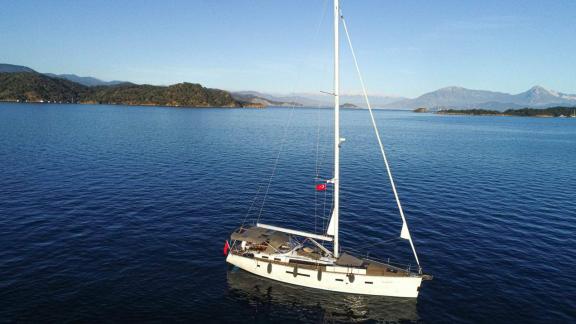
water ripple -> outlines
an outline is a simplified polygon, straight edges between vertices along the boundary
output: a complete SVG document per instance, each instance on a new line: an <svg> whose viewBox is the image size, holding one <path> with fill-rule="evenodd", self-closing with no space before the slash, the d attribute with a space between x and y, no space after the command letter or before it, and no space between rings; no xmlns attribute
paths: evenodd
<svg viewBox="0 0 576 324"><path fill-rule="evenodd" d="M327 294L270 282L227 268L221 255L223 241L245 216L260 184L267 182L289 113L289 109L239 110L0 104L0 260L0 319L8 321L32 322L169 321L232 322L363 322L367 321L482 322L572 322L576 317L576 287L571 273L576 260L576 203L574 197L576 174L570 170L576 155L576 123L572 120L486 117L475 118L377 111L377 116L406 213L424 269L436 278L424 284L419 301ZM345 248L371 246L371 255L414 264L407 241L397 239L401 225L367 116L364 111L344 111L342 132L347 139L342 150L342 243ZM327 153L319 162L321 174L330 177L330 111L299 108L264 206L260 196L248 216L249 222L258 218L280 225L318 230L325 225L327 215L322 196L315 196L317 120L321 120L321 145Z"/></svg>

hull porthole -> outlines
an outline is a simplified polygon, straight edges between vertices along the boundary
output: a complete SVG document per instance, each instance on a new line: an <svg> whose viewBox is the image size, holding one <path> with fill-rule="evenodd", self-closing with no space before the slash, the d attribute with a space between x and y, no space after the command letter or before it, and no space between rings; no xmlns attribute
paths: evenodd
<svg viewBox="0 0 576 324"><path fill-rule="evenodd" d="M272 264L270 263L268 263L267 268L267 272L269 275L272 271Z"/></svg>

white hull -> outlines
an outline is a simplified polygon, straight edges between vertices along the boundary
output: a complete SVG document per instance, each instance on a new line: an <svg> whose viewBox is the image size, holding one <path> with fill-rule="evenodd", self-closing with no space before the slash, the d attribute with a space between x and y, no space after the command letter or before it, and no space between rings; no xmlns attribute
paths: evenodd
<svg viewBox="0 0 576 324"><path fill-rule="evenodd" d="M322 271L320 279L316 270L298 268L296 277L294 274L294 265L286 265L275 263L271 265L271 272L268 271L270 262L267 262L230 253L227 257L226 261L231 264L256 275L290 284L325 290L345 293L369 295L416 298L423 277L418 276L396 277L390 276L370 276L362 273L360 269L356 269L343 267L339 267L333 271ZM354 273L354 276L349 276L350 273Z"/></svg>

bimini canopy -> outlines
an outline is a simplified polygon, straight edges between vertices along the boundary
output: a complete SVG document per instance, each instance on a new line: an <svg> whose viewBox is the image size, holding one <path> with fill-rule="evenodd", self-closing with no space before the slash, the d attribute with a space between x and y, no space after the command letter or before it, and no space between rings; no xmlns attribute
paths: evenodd
<svg viewBox="0 0 576 324"><path fill-rule="evenodd" d="M271 246L276 249L289 241L289 236L285 233L258 227L250 227L246 228L241 228L231 234L231 240L241 241L245 241L252 244L266 244Z"/></svg>

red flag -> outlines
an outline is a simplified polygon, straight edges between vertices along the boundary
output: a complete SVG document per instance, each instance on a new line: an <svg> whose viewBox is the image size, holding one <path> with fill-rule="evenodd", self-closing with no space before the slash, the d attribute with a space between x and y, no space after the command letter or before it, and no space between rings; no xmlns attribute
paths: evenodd
<svg viewBox="0 0 576 324"><path fill-rule="evenodd" d="M226 239L225 244L223 250L224 255L227 256L230 249L230 246L227 240Z"/></svg>
<svg viewBox="0 0 576 324"><path fill-rule="evenodd" d="M327 188L326 184L324 183L320 184L317 184L316 186L316 190L319 191L325 191Z"/></svg>

